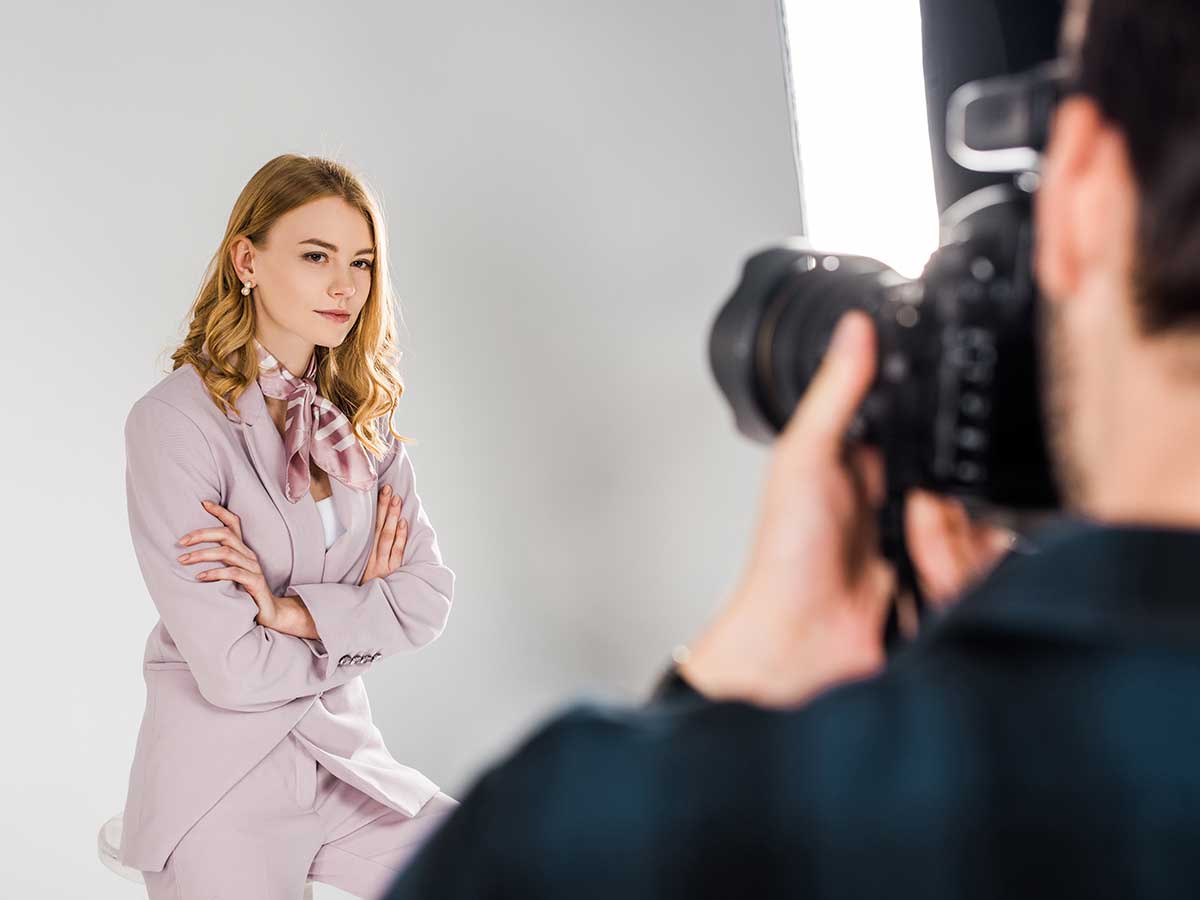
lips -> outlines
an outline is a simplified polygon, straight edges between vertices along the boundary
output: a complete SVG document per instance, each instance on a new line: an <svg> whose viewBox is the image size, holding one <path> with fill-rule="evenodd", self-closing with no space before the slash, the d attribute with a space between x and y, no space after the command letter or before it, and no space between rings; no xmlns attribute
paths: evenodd
<svg viewBox="0 0 1200 900"><path fill-rule="evenodd" d="M331 321L339 323L345 323L350 319L350 315L348 312L344 313L317 311L317 314Z"/></svg>

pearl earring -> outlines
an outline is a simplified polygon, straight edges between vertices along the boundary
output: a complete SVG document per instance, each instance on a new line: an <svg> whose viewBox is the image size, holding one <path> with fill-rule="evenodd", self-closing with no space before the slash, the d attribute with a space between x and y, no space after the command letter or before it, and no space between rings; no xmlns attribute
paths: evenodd
<svg viewBox="0 0 1200 900"><path fill-rule="evenodd" d="M251 292L251 284L249 281L245 281L242 288L241 293L244 296L248 296Z"/></svg>

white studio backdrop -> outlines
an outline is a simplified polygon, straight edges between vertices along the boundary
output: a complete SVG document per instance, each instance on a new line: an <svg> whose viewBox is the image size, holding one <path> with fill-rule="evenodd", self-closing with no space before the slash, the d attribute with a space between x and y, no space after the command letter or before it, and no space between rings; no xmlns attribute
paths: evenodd
<svg viewBox="0 0 1200 900"><path fill-rule="evenodd" d="M0 39L0 258L9 291L1 310L9 401L3 429L8 710L0 779L5 808L0 863L6 897L135 898L141 889L104 870L94 854L98 825L121 809L144 696L141 649L156 616L134 559L126 523L122 424L132 402L164 375L188 308L238 191L261 164L284 151L331 155L363 174L382 196L405 325L398 430L411 437L419 490L459 584L447 633L419 654L387 659L366 676L375 719L394 755L460 797L479 772L548 715L581 697L640 702L676 643L693 638L733 587L750 544L768 450L739 436L707 365L708 328L749 254L803 226L778 0L556 2L164 4L7 4Z"/></svg>

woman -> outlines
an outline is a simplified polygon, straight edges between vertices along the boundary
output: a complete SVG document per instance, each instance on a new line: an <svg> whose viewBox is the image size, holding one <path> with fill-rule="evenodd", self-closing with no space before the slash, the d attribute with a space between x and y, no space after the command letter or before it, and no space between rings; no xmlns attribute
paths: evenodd
<svg viewBox="0 0 1200 900"><path fill-rule="evenodd" d="M125 424L129 523L138 563L160 618L147 640L144 662L147 700L130 774L120 861L143 871L150 898L297 898L309 877L362 897L379 897L417 847L458 804L419 772L393 760L374 724L361 675L389 655L421 648L442 633L455 585L415 489L412 464L390 418L403 387L389 360L397 355L382 214L365 186L337 162L286 154L265 164L242 190L194 307L186 339L173 356L173 371L134 403Z"/></svg>

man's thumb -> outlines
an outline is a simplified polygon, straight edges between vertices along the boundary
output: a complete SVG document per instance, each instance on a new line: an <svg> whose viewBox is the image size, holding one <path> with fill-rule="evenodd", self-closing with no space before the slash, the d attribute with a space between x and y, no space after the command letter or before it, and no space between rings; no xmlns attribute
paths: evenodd
<svg viewBox="0 0 1200 900"><path fill-rule="evenodd" d="M872 382L875 373L876 357L874 326L868 315L860 310L851 310L842 316L833 332L827 352L786 429L784 439L790 442L798 438L807 446L819 444L836 452Z"/></svg>

